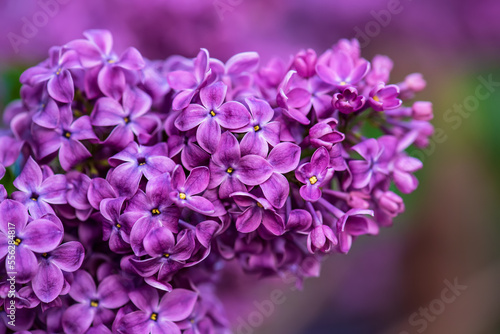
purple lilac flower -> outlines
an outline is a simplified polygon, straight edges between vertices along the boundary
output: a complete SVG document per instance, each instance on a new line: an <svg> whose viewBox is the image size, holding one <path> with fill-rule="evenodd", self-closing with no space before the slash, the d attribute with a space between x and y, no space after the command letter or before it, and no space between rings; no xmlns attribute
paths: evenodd
<svg viewBox="0 0 500 334"><path fill-rule="evenodd" d="M122 151L111 157L109 160L110 165L115 168L109 173L107 178L111 185L117 190L119 194L130 197L135 194L139 186L142 176L149 179L167 172L172 172L176 164L168 157L168 149L166 143L160 143L153 146L139 146L137 143L133 142Z"/></svg>
<svg viewBox="0 0 500 334"><path fill-rule="evenodd" d="M224 103L225 95L226 97L227 86L220 81L209 86L202 88L200 92L200 97L202 105L198 104L191 104L184 110L175 121L175 125L182 131L186 131L198 126L196 137L199 144L202 148L211 153L215 152L221 137L221 126L227 129L238 129L250 123L250 112L240 103L235 101L231 101Z"/></svg>
<svg viewBox="0 0 500 334"><path fill-rule="evenodd" d="M70 50L68 51L63 48L57 47L52 47L49 52L50 57L46 62L25 71L20 78L21 83L32 85L32 86L47 82L47 93L54 99L62 103L71 103L74 97L74 82L70 70L81 67L78 56L75 52Z"/></svg>
<svg viewBox="0 0 500 334"><path fill-rule="evenodd" d="M270 163L260 156L256 155L248 155L241 157L240 147L238 142L234 135L229 132L225 132L221 137L219 145L210 162L210 183L208 187L211 189L219 186L219 194L220 198L227 198L232 193L240 191L244 192L247 190L245 185L252 186L258 185L264 182L272 175L273 169Z"/></svg>
<svg viewBox="0 0 500 334"><path fill-rule="evenodd" d="M291 143L283 142L274 147L269 154L267 160L273 169L273 172L269 178L264 182L260 184L260 187L267 200L276 208L282 208L289 195L290 184L284 175L296 169L300 161L300 148L298 145Z"/></svg>
<svg viewBox="0 0 500 334"><path fill-rule="evenodd" d="M364 215L371 215L374 213L370 210L351 209L338 219L337 230L339 242L339 250L343 253L347 253L351 247L353 240L357 237L364 234L377 234L379 230L378 226L370 219Z"/></svg>
<svg viewBox="0 0 500 334"><path fill-rule="evenodd" d="M168 147L169 157L173 159L175 156L180 154L182 164L186 169L191 170L196 167L204 165L207 165L211 155L201 148L196 142L196 131L195 129L185 132L179 131L175 125L174 122L178 115L178 113L173 113L165 122L165 129L168 136L167 143Z"/></svg>
<svg viewBox="0 0 500 334"><path fill-rule="evenodd" d="M114 312L111 310L121 307L130 300L125 289L118 276L116 275L109 276L102 280L97 288L92 276L86 271L80 270L74 273L74 278L69 295L77 302L65 310L62 320L64 332L70 334L77 334L84 333L92 324L96 325L110 323L114 318Z"/></svg>
<svg viewBox="0 0 500 334"><path fill-rule="evenodd" d="M103 239L105 241L109 240L109 246L112 251L121 254L130 252L130 240L131 226L128 220L121 218L123 209L125 205L126 197L120 197L116 198L109 198L103 199L100 203L100 217L97 213L95 219L102 223Z"/></svg>
<svg viewBox="0 0 500 334"><path fill-rule="evenodd" d="M60 121L58 127L53 129L49 129L34 125L33 130L33 136L39 144L38 156L42 159L59 150L58 156L61 166L65 171L69 171L75 165L85 159L91 157L91 153L88 150L81 142L83 140L97 141L97 137L94 133L89 116L83 116L74 121L70 105L64 105L59 109L60 113Z"/></svg>
<svg viewBox="0 0 500 334"><path fill-rule="evenodd" d="M237 230L243 233L249 233L255 231L262 225L266 230L274 235L282 235L286 226L282 218L279 214L278 215L272 205L265 198L259 198L251 194L243 192L235 192L230 196L243 211L237 218L235 223Z"/></svg>
<svg viewBox="0 0 500 334"><path fill-rule="evenodd" d="M47 303L52 302L63 290L64 285L69 285L63 276L63 272L73 272L79 269L82 264L84 256L84 248L79 242L71 241L61 245L49 252L44 252L38 256L38 270L36 274L33 278L32 284L33 290L36 295L42 302Z"/></svg>
<svg viewBox="0 0 500 334"><path fill-rule="evenodd" d="M118 327L118 332L123 334L130 333L138 334L161 333L165 333L180 334L181 332L176 322L186 319L192 312L198 296L195 292L183 289L175 289L164 295L160 300L156 289L146 288L134 291L129 294L132 302L139 310L128 314L122 318Z"/></svg>
<svg viewBox="0 0 500 334"><path fill-rule="evenodd" d="M158 227L151 230L144 239L146 253L151 257L144 260L133 258L130 260L132 265L139 274L144 277L149 277L158 274L158 281L169 282L174 273L181 269L186 265L186 261L190 259L195 249L195 237L192 230L183 230L175 238L172 232L166 228L162 227Z"/></svg>
<svg viewBox="0 0 500 334"><path fill-rule="evenodd" d="M22 74L21 99L10 103L3 114L8 129L0 130L0 179L6 172L17 173L17 163L24 167L13 183L19 189L9 196L10 187L0 185L0 254L10 271L9 257L16 255L18 322L15 329L6 323L9 284L0 282L0 332L8 329L45 333L154 333L193 334L229 332L229 322L215 293L226 271L240 268L245 273L261 276L280 276L291 272L299 289L305 278L318 276L324 255L348 252L358 236L378 234L379 228L391 226L394 218L405 210L400 193L411 193L419 184L413 173L423 165L405 152L411 144L420 149L429 144L433 111L431 102L411 101L426 85L420 74L411 74L395 85L389 83L393 62L385 56L375 56L371 62L361 58L360 44L355 40L342 40L321 55L308 48L285 60L274 58L262 67L257 52L238 53L224 63L202 49L194 60L175 55L163 60L144 61L140 53L131 47L119 56L112 49L112 35L106 30L90 30L80 39L50 50L50 58ZM365 129L367 122L376 127L383 135Z"/></svg>
<svg viewBox="0 0 500 334"><path fill-rule="evenodd" d="M358 91L353 87L346 87L340 94L340 92L333 95L332 104L333 108L340 111L341 113L348 114L360 110L364 105L366 101L365 97L362 95L358 95Z"/></svg>
<svg viewBox="0 0 500 334"><path fill-rule="evenodd" d="M60 174L49 176L45 178L42 174L42 170L38 164L30 157L26 163L21 173L14 181L14 185L19 191L12 193L12 198L19 202L24 204L33 218L39 218L48 213L55 213L51 204L66 204L66 200L67 182L65 176Z"/></svg>
<svg viewBox="0 0 500 334"><path fill-rule="evenodd" d="M352 149L361 155L365 160L355 160L349 161L349 168L352 174L352 184L354 188L359 189L375 184L381 177L388 174L387 163L381 157L384 149L377 140L370 138L352 147Z"/></svg>
<svg viewBox="0 0 500 334"><path fill-rule="evenodd" d="M142 255L144 250L143 245L144 238L151 229L155 227L164 226L173 232L178 232L178 220L180 216L180 211L174 204L170 197L172 189L170 174L166 173L149 180L146 187L146 192L139 190L136 194L130 201L125 212L119 219L119 224L126 228L131 227L130 236L130 243L136 255ZM207 199L209 205L213 206Z"/></svg>
<svg viewBox="0 0 500 334"><path fill-rule="evenodd" d="M319 76L322 80L339 88L345 88L357 84L368 72L370 68L370 63L364 59L357 59L357 57L342 50L333 52L324 62L318 62L316 69Z"/></svg>
<svg viewBox="0 0 500 334"><path fill-rule="evenodd" d="M140 144L146 144L150 140L151 136L160 125L160 121L156 116L147 114L151 107L152 102L151 97L144 92L138 89L127 88L124 92L121 105L117 100L107 97L100 98L96 103L92 116L92 125L102 127L113 127L113 129L104 142L105 145L109 145L118 149L122 149L134 141L134 134Z"/></svg>
<svg viewBox="0 0 500 334"><path fill-rule="evenodd" d="M309 251L313 254L318 250L324 253L330 252L338 243L337 237L334 233L330 226L324 224L321 212L315 212L313 223L313 227L310 233L308 233L307 246Z"/></svg>
<svg viewBox="0 0 500 334"><path fill-rule="evenodd" d="M88 69L85 76L85 88L88 98L94 98L99 96L101 91L105 95L118 100L122 95L126 87L127 80L126 75L129 71L138 71L144 67L145 63L141 55L138 50L132 47L124 51L119 58L112 50L113 40L111 33L105 30L88 30L83 33L87 40L79 39L69 43L64 47L74 50L79 56L82 66Z"/></svg>
<svg viewBox="0 0 500 334"><path fill-rule="evenodd" d="M192 69L175 70L167 74L168 83L172 89L179 91L173 100L172 108L175 110L181 110L187 107L191 102L194 96L198 93L200 89L207 85L210 81L212 76L209 67L209 54L207 50L202 48L195 59L193 60Z"/></svg>
<svg viewBox="0 0 500 334"><path fill-rule="evenodd" d="M7 199L0 203L0 258L5 258L8 254L12 254L8 246L15 245L15 262L7 260L5 262L6 272L16 271L16 283L28 283L37 273L38 267L35 253L42 254L53 251L63 239L63 228L61 223L55 216L49 217L57 222L50 221L48 216L28 222L29 217L25 206L18 202Z"/></svg>
<svg viewBox="0 0 500 334"><path fill-rule="evenodd" d="M182 208L186 207L196 212L209 215L215 212L215 206L207 199L201 196L195 196L207 189L210 178L210 173L208 167L201 166L193 169L190 173L187 179L181 165L179 165L173 170L171 183L172 185L169 195L171 201L173 201L178 206Z"/></svg>
<svg viewBox="0 0 500 334"><path fill-rule="evenodd" d="M320 188L331 179L333 172L329 167L329 155L327 149L323 147L319 147L312 156L310 162L301 165L296 171L295 175L300 182L304 184L300 189L300 194L305 200L314 202L320 198L322 193Z"/></svg>
<svg viewBox="0 0 500 334"><path fill-rule="evenodd" d="M280 123L276 121L272 121L274 115L274 111L266 101L254 98L250 98L245 100L253 118L247 126L233 132L247 132L241 141L240 147L242 155L247 155L252 154L259 155L263 157L267 156L269 149L269 145L274 147L280 143L279 135L280 127Z"/></svg>
<svg viewBox="0 0 500 334"><path fill-rule="evenodd" d="M331 151L334 145L341 142L345 139L345 135L337 130L336 129L338 122L335 118L328 118L316 124L310 128L309 135L309 140L312 146L318 148L323 146L324 147Z"/></svg>
<svg viewBox="0 0 500 334"><path fill-rule="evenodd" d="M376 111L380 111L394 109L402 105L402 101L398 98L399 94L399 87L395 85L390 85L386 86L383 82L379 82L371 91L368 100L372 108Z"/></svg>

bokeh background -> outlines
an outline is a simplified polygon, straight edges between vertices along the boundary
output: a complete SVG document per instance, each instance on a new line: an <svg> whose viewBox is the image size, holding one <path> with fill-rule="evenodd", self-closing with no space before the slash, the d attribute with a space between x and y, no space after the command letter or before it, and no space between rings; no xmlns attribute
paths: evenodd
<svg viewBox="0 0 500 334"><path fill-rule="evenodd" d="M436 133L428 150L411 152L424 161L425 168L417 174L422 184L416 192L406 197L407 211L398 219L393 228L383 230L379 236L361 238L347 256L335 256L325 261L321 278L308 280L300 293L288 282L242 280L238 274L229 272L220 289L238 333L319 334L428 333L483 334L500 333L500 18L500 1L494 0L149 0L0 0L0 108L19 95L18 77L23 70L46 57L48 48L81 36L83 29L106 28L112 31L118 51L130 45L136 46L148 59L165 58L172 54L195 56L200 47L208 48L212 56L225 60L235 53L243 51L258 51L264 62L275 56L285 57L307 46L322 52L339 39L358 37L362 44L364 57L370 59L377 54L386 54L395 61L391 82L400 82L407 73L422 72L429 86L418 98L434 103ZM456 300L418 326L408 320L411 315L433 305L438 306L446 281L466 286ZM258 309L256 305L270 299L273 289L283 293L282 303L264 315L262 324L249 330L240 326Z"/></svg>

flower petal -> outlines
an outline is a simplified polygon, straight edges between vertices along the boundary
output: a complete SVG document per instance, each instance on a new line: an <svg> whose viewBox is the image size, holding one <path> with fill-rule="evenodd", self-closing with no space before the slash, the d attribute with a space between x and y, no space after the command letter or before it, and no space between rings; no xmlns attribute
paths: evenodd
<svg viewBox="0 0 500 334"><path fill-rule="evenodd" d="M220 125L227 129L237 129L246 126L250 121L250 114L244 105L238 102L234 101L230 101L223 104L216 113L217 120Z"/></svg>
<svg viewBox="0 0 500 334"><path fill-rule="evenodd" d="M274 170L276 172L284 174L292 171L296 169L298 165L300 160L301 150L299 146L295 144L287 142L283 142L274 147L272 151L270 152L267 160L270 163Z"/></svg>
<svg viewBox="0 0 500 334"><path fill-rule="evenodd" d="M26 192L30 192L35 190L41 185L42 181L42 173L41 169L38 164L34 161L32 157L30 156L27 161L22 171L18 177L14 180L13 185L21 191Z"/></svg>
<svg viewBox="0 0 500 334"><path fill-rule="evenodd" d="M84 248L80 242L74 241L70 241L61 245L54 250L50 252L50 261L63 270L67 272L74 272L80 268L84 258L85 254Z"/></svg>
<svg viewBox="0 0 500 334"><path fill-rule="evenodd" d="M198 297L198 294L192 291L184 289L175 289L170 292L164 295L161 300L159 306L159 318L171 321L180 321L186 319L192 312L194 308L196 301Z"/></svg>
<svg viewBox="0 0 500 334"><path fill-rule="evenodd" d="M255 155L248 155L241 158L241 159L235 173L237 173L237 177L246 185L258 185L262 183L268 179L273 173L273 169L271 165L263 158L259 156Z"/></svg>
<svg viewBox="0 0 500 334"><path fill-rule="evenodd" d="M63 275L60 269L49 261L42 261L39 265L37 274L33 277L32 284L33 290L39 299L44 303L48 303L54 300L61 292L63 287L64 281Z"/></svg>
<svg viewBox="0 0 500 334"><path fill-rule="evenodd" d="M66 309L62 317L62 325L65 333L70 334L78 334L85 333L92 323L94 319L95 309L91 308L90 305L80 304L75 304Z"/></svg>
<svg viewBox="0 0 500 334"><path fill-rule="evenodd" d="M111 275L102 280L98 287L97 292L99 296L99 302L104 308L113 309L120 307L126 304L129 300L127 292L121 281L120 275Z"/></svg>
<svg viewBox="0 0 500 334"><path fill-rule="evenodd" d="M277 173L273 173L271 177L263 183L260 186L267 200L276 208L281 208L285 203L288 197L290 185L286 177L281 174Z"/></svg>
<svg viewBox="0 0 500 334"><path fill-rule="evenodd" d="M196 135L197 140L199 145L209 153L214 153L218 146L221 136L221 128L219 124L215 121L213 117L210 117L200 124L197 130Z"/></svg>
<svg viewBox="0 0 500 334"><path fill-rule="evenodd" d="M49 252L55 249L63 239L64 233L59 227L51 221L46 219L37 219L28 224L20 236L22 238L22 242L27 247L33 251L39 253Z"/></svg>
<svg viewBox="0 0 500 334"><path fill-rule="evenodd" d="M209 184L210 176L209 168L204 166L200 166L193 169L187 179L184 185L184 189L186 194L193 195L198 194L205 190Z"/></svg>
<svg viewBox="0 0 500 334"><path fill-rule="evenodd" d="M63 70L59 72L59 74L52 77L48 82L47 86L47 90L50 96L55 100L59 102L66 103L72 103L74 96L74 84L72 79L71 74L68 70Z"/></svg>

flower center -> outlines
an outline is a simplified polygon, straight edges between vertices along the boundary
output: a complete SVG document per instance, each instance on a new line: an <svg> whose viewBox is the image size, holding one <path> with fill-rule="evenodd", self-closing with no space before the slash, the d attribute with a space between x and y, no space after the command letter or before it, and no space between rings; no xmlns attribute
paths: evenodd
<svg viewBox="0 0 500 334"><path fill-rule="evenodd" d="M32 193L31 200L36 202L38 200L39 196L38 194L34 193Z"/></svg>
<svg viewBox="0 0 500 334"><path fill-rule="evenodd" d="M42 253L42 255L40 255L44 258L47 258L48 257L48 253Z"/></svg>
<svg viewBox="0 0 500 334"><path fill-rule="evenodd" d="M376 95L372 97L374 98L373 99L377 102L381 101L380 100L378 96Z"/></svg>
<svg viewBox="0 0 500 334"><path fill-rule="evenodd" d="M157 321L158 317L158 314L156 313L152 313L150 317L151 320L156 321Z"/></svg>
<svg viewBox="0 0 500 334"><path fill-rule="evenodd" d="M261 129L259 125L256 125L253 127L255 132L259 131Z"/></svg>
<svg viewBox="0 0 500 334"><path fill-rule="evenodd" d="M109 59L106 61L110 64L112 64L116 62L117 61L113 59Z"/></svg>
<svg viewBox="0 0 500 334"><path fill-rule="evenodd" d="M129 117L124 117L124 121L127 125L130 121Z"/></svg>
<svg viewBox="0 0 500 334"><path fill-rule="evenodd" d="M186 194L182 192L179 193L179 198L183 200L186 199Z"/></svg>
<svg viewBox="0 0 500 334"><path fill-rule="evenodd" d="M14 244L15 246L19 246L22 241L21 239L16 237L14 240Z"/></svg>
<svg viewBox="0 0 500 334"><path fill-rule="evenodd" d="M62 68L58 68L57 72L56 73L57 77L58 76L61 74L62 70Z"/></svg>
<svg viewBox="0 0 500 334"><path fill-rule="evenodd" d="M313 176L309 178L310 184L313 185L316 183L317 183L318 180L316 176Z"/></svg>
<svg viewBox="0 0 500 334"><path fill-rule="evenodd" d="M226 172L230 174L234 172L234 169L232 167L228 167L230 168L227 168Z"/></svg>
<svg viewBox="0 0 500 334"><path fill-rule="evenodd" d="M154 216L159 215L161 213L158 208L155 208L151 210L151 212L153 215Z"/></svg>
<svg viewBox="0 0 500 334"><path fill-rule="evenodd" d="M195 323L195 319L191 319L190 321L192 325L193 324Z"/></svg>
<svg viewBox="0 0 500 334"><path fill-rule="evenodd" d="M137 162L139 166L142 166L146 164L146 159L142 157L141 157L137 159Z"/></svg>
<svg viewBox="0 0 500 334"><path fill-rule="evenodd" d="M348 84L347 83L346 81L342 81L341 80L340 85L344 86Z"/></svg>
<svg viewBox="0 0 500 334"><path fill-rule="evenodd" d="M119 229L123 226L121 224L117 223L116 222L115 226L118 230Z"/></svg>
<svg viewBox="0 0 500 334"><path fill-rule="evenodd" d="M99 304L98 300L91 300L90 302L90 306L94 308L96 308L100 305Z"/></svg>
<svg viewBox="0 0 500 334"><path fill-rule="evenodd" d="M165 253L163 256L166 258L169 258L170 256L170 254L169 253Z"/></svg>
<svg viewBox="0 0 500 334"><path fill-rule="evenodd" d="M257 206L261 208L263 208L263 205L259 202L257 202Z"/></svg>
<svg viewBox="0 0 500 334"><path fill-rule="evenodd" d="M64 131L63 135L65 135L63 136L69 139L71 137L71 133L68 131Z"/></svg>
<svg viewBox="0 0 500 334"><path fill-rule="evenodd" d="M210 114L212 117L216 116L216 113L212 110L211 109Z"/></svg>

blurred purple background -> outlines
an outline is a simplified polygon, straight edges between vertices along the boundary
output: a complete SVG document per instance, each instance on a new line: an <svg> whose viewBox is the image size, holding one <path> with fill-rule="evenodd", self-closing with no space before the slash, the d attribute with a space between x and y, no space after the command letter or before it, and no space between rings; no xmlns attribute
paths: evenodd
<svg viewBox="0 0 500 334"><path fill-rule="evenodd" d="M360 239L348 256L337 256L326 260L321 278L309 280L302 292L293 291L291 284L278 280L255 283L253 278L242 279L238 273L228 272L220 291L233 318L236 333L320 334L325 333L419 333L497 333L500 329L500 246L500 167L500 19L500 0L362 0L340 1L314 0L47 0L0 0L0 106L18 95L17 77L22 70L46 57L48 48L80 37L83 30L91 28L105 28L112 31L118 51L130 45L137 47L148 59L165 58L172 54L195 56L200 47L208 48L212 56L225 60L235 53L243 51L258 51L265 63L273 56L285 57L301 49L310 47L322 52L339 39L358 37L363 47L363 57L370 59L377 54L386 54L396 62L391 82L400 82L407 73L422 72L429 86L418 98L434 102L436 134L429 149L412 153L424 161L425 169L418 174L422 186L407 198L407 211L391 229L383 230L378 237ZM273 289L283 294L280 303L264 311L258 309L271 298ZM452 302L444 303L454 295L449 287L455 280L466 287L459 291ZM430 307L427 318L422 312Z"/></svg>

